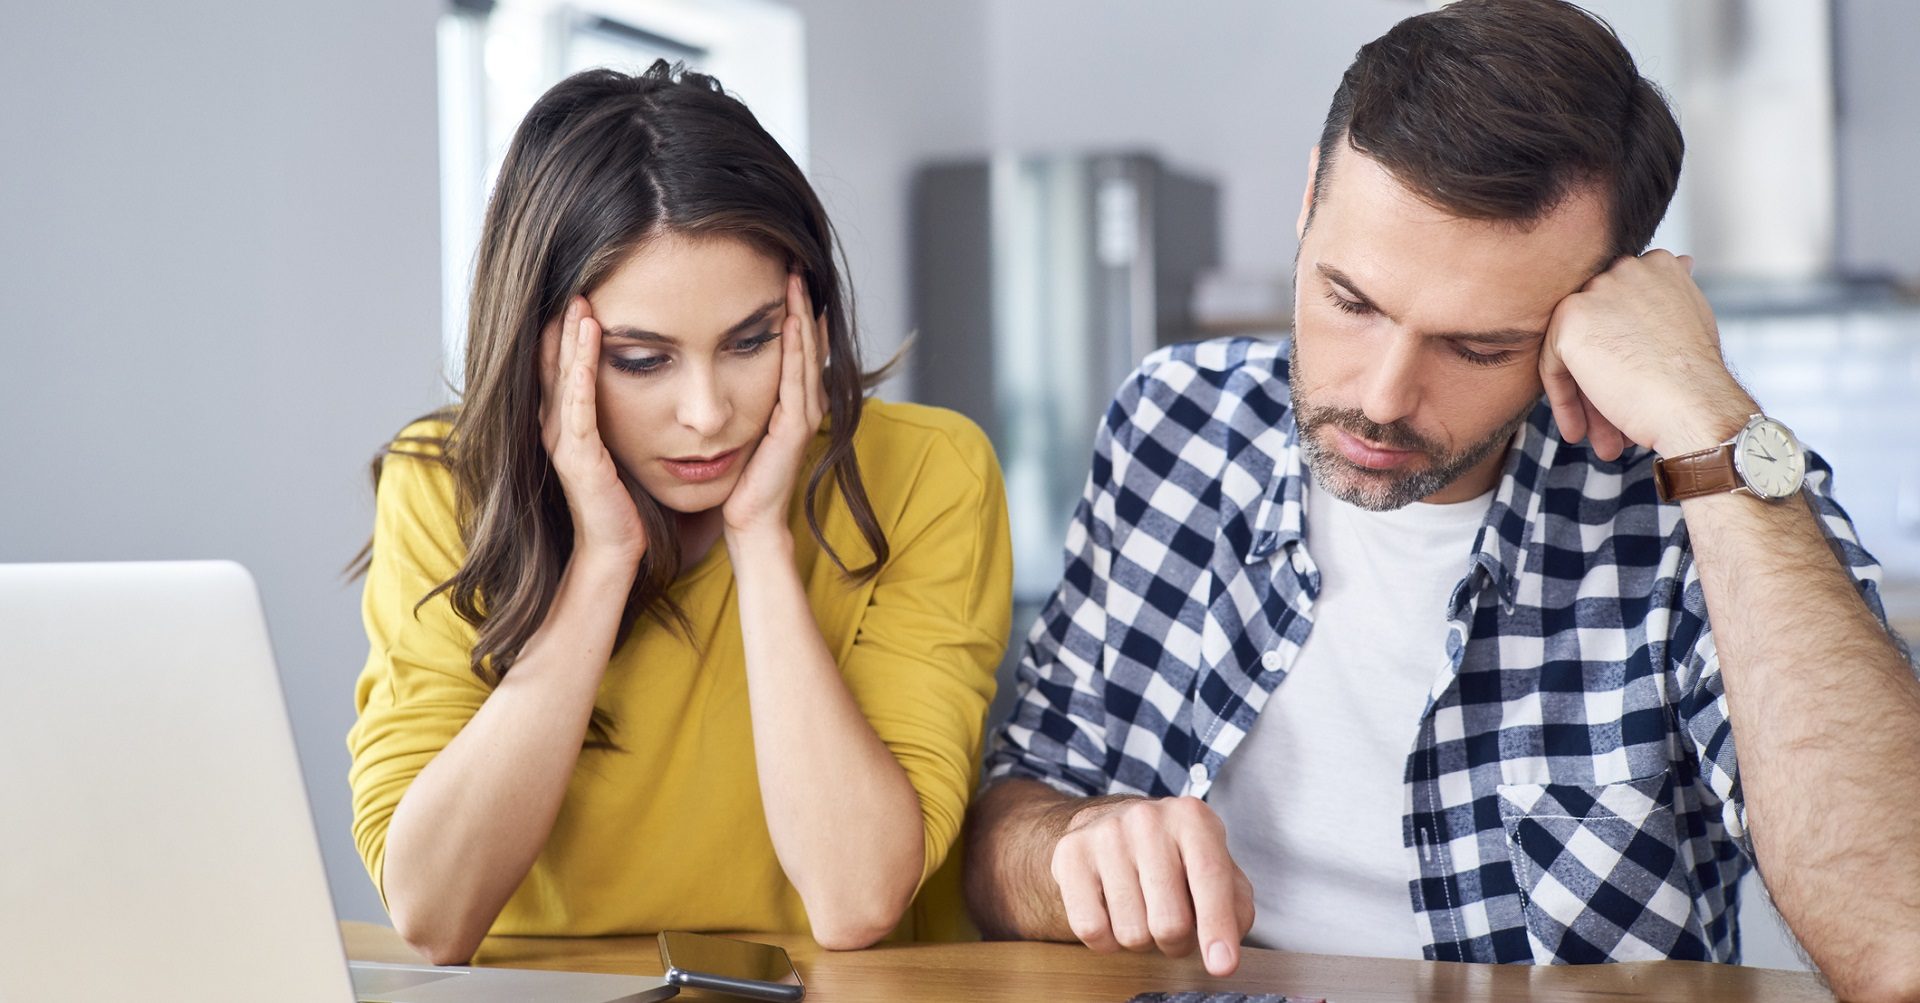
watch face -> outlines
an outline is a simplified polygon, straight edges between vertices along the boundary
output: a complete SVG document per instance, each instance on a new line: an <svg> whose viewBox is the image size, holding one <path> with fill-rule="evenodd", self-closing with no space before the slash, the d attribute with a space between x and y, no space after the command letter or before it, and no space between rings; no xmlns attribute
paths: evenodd
<svg viewBox="0 0 1920 1003"><path fill-rule="evenodd" d="M1768 498L1785 498L1797 492L1803 483L1805 471L1805 456L1796 439L1785 426L1771 419L1762 418L1750 423L1738 438L1735 455L1736 466L1746 485L1756 493Z"/></svg>

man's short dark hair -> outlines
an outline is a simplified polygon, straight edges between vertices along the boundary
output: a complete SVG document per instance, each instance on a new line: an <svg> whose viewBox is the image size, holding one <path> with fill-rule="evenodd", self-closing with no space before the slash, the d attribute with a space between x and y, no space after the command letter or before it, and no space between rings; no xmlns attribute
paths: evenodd
<svg viewBox="0 0 1920 1003"><path fill-rule="evenodd" d="M1630 54L1605 20L1562 0L1460 0L1444 8L1408 18L1360 49L1340 82L1323 127L1312 198L1316 205L1336 154L1351 146L1375 161L1416 194L1439 209L1464 218L1526 222L1539 219L1588 184L1609 198L1610 256L1639 254L1648 246L1677 185L1685 144L1661 90L1640 75Z"/></svg>

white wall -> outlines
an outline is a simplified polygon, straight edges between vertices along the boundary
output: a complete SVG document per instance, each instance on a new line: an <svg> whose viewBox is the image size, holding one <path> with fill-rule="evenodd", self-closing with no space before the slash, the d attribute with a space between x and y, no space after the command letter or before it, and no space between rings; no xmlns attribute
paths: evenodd
<svg viewBox="0 0 1920 1003"><path fill-rule="evenodd" d="M355 589L338 574L368 533L372 509L364 461L404 420L439 399L434 0L145 4L67 0L10 6L0 36L0 448L0 561L232 557L249 566L261 585L338 905L347 917L376 918L381 910L350 843L344 734L352 719L351 682L366 654Z"/></svg>
<svg viewBox="0 0 1920 1003"><path fill-rule="evenodd" d="M1358 0L1337 4L1298 0L1200 0L1179 4L1114 4L1105 0L985 0L989 18L989 130L995 145L1016 150L1139 148L1156 152L1178 167L1216 179L1223 187L1223 268L1238 275L1287 278L1296 244L1293 231L1306 178L1307 150L1316 142L1333 91L1356 50L1400 20L1435 6L1423 0ZM1586 5L1611 21L1640 61L1642 72L1670 87L1681 60L1673 11L1638 0L1590 0ZM1676 246L1686 243L1687 186L1683 184L1669 221L1655 241Z"/></svg>
<svg viewBox="0 0 1920 1003"><path fill-rule="evenodd" d="M1110 0L986 0L989 17L989 122L994 144L1013 150L1142 149L1158 153L1175 166L1217 179L1222 185L1223 263L1228 270L1244 274L1288 276L1296 244L1294 227L1305 182L1309 148L1317 141L1328 102L1355 50L1399 20L1427 8L1416 0L1196 0L1180 3L1115 3Z"/></svg>
<svg viewBox="0 0 1920 1003"><path fill-rule="evenodd" d="M1918 88L1911 47L1920 34L1920 5L1872 0L1838 0L1838 43L1847 57L1841 63L1836 112L1839 152L1839 217L1837 223L1841 266L1849 269L1889 273L1913 286L1920 286L1920 226L1914 225L1913 192L1914 163L1920 162L1920 103L1913 99Z"/></svg>
<svg viewBox="0 0 1920 1003"><path fill-rule="evenodd" d="M790 0L807 21L811 179L844 243L858 300L858 317L869 366L886 361L911 329L908 213L913 169L929 158L983 154L989 143L986 75L989 47L985 10L978 2L876 3L865 0ZM910 396L908 380L897 379L882 391L888 397Z"/></svg>

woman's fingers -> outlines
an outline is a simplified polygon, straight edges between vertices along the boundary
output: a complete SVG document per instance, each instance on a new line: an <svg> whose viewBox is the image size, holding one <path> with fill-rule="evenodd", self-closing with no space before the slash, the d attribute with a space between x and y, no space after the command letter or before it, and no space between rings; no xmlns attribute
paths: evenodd
<svg viewBox="0 0 1920 1003"><path fill-rule="evenodd" d="M600 352L600 330L596 321L588 316L577 319L576 356L568 424L573 435L584 444L598 441L595 384Z"/></svg>
<svg viewBox="0 0 1920 1003"><path fill-rule="evenodd" d="M809 433L817 429L822 413L822 339L825 333L824 318L817 319L802 277L795 273L792 282L798 293L803 322L804 372L804 400Z"/></svg>
<svg viewBox="0 0 1920 1003"><path fill-rule="evenodd" d="M587 306L583 298L575 297L557 323L543 334L542 369L550 369L546 358L551 357L550 379L546 382L542 412L543 438L557 466L589 461L599 453L601 445L597 431L596 382L600 351L600 327L587 313Z"/></svg>
<svg viewBox="0 0 1920 1003"><path fill-rule="evenodd" d="M782 329L782 367L779 399L775 412L775 420L796 423L804 422L808 409L806 402L807 341L811 335L811 326L808 320L804 295L798 276L790 273L787 288L786 316Z"/></svg>
<svg viewBox="0 0 1920 1003"><path fill-rule="evenodd" d="M784 325L781 340L781 370L778 396L769 424L769 431L783 430L783 425L803 420L804 408L802 401L804 361L799 344L801 337L797 322L791 313Z"/></svg>
<svg viewBox="0 0 1920 1003"><path fill-rule="evenodd" d="M645 532L633 503L634 491L614 462L598 430L596 382L599 370L601 330L585 298L573 297L562 316L543 328L540 355L542 398L540 416L542 438L573 517L576 555L596 547L636 560L646 549Z"/></svg>
<svg viewBox="0 0 1920 1003"><path fill-rule="evenodd" d="M541 412L543 441L551 454L557 445L563 430L570 377L574 359L577 353L576 340L579 303L569 302L567 310L542 333L543 398Z"/></svg>
<svg viewBox="0 0 1920 1003"><path fill-rule="evenodd" d="M822 342L825 330L824 318L816 319L803 279L797 272L789 273L787 292L788 327L801 357L799 362L801 383L798 394L790 399L797 401L796 417L805 423L805 433L810 435L817 429L824 414L824 394L822 372Z"/></svg>

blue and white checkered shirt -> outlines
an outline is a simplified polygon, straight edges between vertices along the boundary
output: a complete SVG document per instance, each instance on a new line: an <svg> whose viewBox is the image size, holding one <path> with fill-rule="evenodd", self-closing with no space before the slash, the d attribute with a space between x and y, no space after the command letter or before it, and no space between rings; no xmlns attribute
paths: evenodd
<svg viewBox="0 0 1920 1003"><path fill-rule="evenodd" d="M1562 963L1650 959L1737 960L1736 884L1752 863L1734 744L1708 613L1679 505L1657 500L1648 450L1632 449L1615 462L1559 438L1544 400L1517 434L1489 512L1448 602L1447 661L1408 740L1403 844L1418 866L1409 896L1429 960ZM1306 472L1289 400L1284 345L1232 338L1165 349L1150 355L1120 391L1098 433L1088 483L1067 535L1065 576L1031 633L1018 670L1019 698L988 759L989 778L1034 777L1069 795L1203 796L1285 677L1307 637L1320 574L1304 546ZM1830 468L1809 455L1807 492L1840 559L1883 624L1878 565L1859 544L1847 516L1829 497Z"/></svg>

